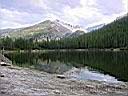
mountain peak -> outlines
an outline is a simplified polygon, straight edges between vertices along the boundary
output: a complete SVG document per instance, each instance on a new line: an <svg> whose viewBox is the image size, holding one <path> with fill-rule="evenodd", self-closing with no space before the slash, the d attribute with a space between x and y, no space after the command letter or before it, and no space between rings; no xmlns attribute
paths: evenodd
<svg viewBox="0 0 128 96"><path fill-rule="evenodd" d="M50 20L46 20L38 24L42 24L43 22L43 24L52 23L52 21Z"/></svg>
<svg viewBox="0 0 128 96"><path fill-rule="evenodd" d="M79 25L73 25L69 23L67 23L58 19L57 18L54 22L58 23L66 27L74 32L77 30L81 29L83 28Z"/></svg>

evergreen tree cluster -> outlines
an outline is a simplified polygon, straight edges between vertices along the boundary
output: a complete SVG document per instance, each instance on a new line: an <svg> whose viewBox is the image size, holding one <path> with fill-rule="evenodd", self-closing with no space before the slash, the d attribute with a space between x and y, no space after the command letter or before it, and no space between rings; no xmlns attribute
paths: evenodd
<svg viewBox="0 0 128 96"><path fill-rule="evenodd" d="M14 40L11 38L8 37L0 39L0 49L11 50L19 50L17 49L22 50L28 50L34 48L34 44L32 40L30 39L19 38Z"/></svg>

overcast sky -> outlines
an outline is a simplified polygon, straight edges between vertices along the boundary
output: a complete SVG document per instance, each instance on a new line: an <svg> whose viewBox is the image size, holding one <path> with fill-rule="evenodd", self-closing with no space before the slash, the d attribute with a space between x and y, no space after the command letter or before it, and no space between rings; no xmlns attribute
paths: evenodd
<svg viewBox="0 0 128 96"><path fill-rule="evenodd" d="M115 19L117 17L127 13L128 12L127 7L128 9L128 0L0 0L0 28L11 28L27 26L35 23L40 22L46 19L52 19L50 20L59 19L68 23L70 23L74 25L79 25L85 27L95 25L95 24L108 23Z"/></svg>

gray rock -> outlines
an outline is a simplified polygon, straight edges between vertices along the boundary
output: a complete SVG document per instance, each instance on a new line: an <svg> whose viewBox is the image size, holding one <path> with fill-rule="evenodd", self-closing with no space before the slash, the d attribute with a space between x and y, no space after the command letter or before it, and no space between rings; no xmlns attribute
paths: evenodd
<svg viewBox="0 0 128 96"><path fill-rule="evenodd" d="M11 64L4 62L0 62L0 65L3 66L11 66Z"/></svg>
<svg viewBox="0 0 128 96"><path fill-rule="evenodd" d="M57 78L63 79L67 78L63 75L57 75Z"/></svg>

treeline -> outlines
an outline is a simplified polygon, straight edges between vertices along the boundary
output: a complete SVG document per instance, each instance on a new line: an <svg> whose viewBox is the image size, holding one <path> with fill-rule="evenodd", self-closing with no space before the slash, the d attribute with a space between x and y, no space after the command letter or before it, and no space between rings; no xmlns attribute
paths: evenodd
<svg viewBox="0 0 128 96"><path fill-rule="evenodd" d="M34 48L34 45L33 40L29 39L27 39L19 38L14 40L14 39L8 37L0 39L0 49L3 50L1 49L10 50L19 50L17 49L24 50L28 50Z"/></svg>
<svg viewBox="0 0 128 96"><path fill-rule="evenodd" d="M97 48L102 48L100 49L109 48L128 48L128 16L126 16L120 19L116 20L113 22L107 25L102 28L85 34L76 38L67 38L59 40L55 40L38 42L37 40L30 39L26 39L20 38L13 40L12 39L8 37L1 39L0 40L0 46L2 50L2 48L9 49L80 49Z"/></svg>
<svg viewBox="0 0 128 96"><path fill-rule="evenodd" d="M37 42L39 41L32 38L27 39L29 38L17 38L13 39L15 38L6 37L4 38L0 38L0 49L3 50L29 50L40 49L38 50L44 49L48 49L50 48L46 46L50 43L49 42L47 39L47 41L43 40L41 42Z"/></svg>

